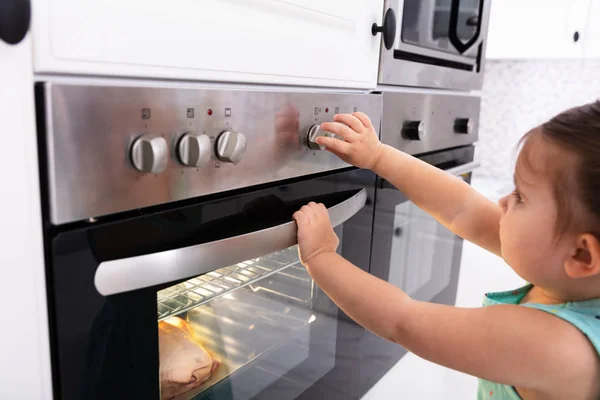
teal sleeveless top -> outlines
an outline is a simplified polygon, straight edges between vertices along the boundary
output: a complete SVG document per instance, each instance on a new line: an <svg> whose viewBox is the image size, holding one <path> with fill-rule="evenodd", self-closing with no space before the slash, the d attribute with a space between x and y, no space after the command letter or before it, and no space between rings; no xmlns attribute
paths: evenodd
<svg viewBox="0 0 600 400"><path fill-rule="evenodd" d="M534 303L521 304L521 306L538 309L555 315L569 322L581 331L590 341L600 355L600 298L576 302L569 302L561 304L551 305L538 304ZM522 400L519 395L513 387L492 382L480 379L478 389L478 400ZM519 289L505 292L486 293L483 304L485 306L503 304L509 304L518 305L533 285L528 285Z"/></svg>

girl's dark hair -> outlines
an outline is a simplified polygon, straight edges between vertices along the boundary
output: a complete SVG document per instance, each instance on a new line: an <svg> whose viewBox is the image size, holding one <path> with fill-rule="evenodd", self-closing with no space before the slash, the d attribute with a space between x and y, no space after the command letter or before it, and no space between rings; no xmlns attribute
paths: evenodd
<svg viewBox="0 0 600 400"><path fill-rule="evenodd" d="M585 210L585 219L591 223L583 223L586 221L577 221L578 227L585 229L600 238L599 222L600 218L600 101L594 102L566 110L543 124L537 129L527 134L524 139L530 136L539 134L545 140L572 154L575 161L574 170L563 160L548 160L555 165L559 165L556 169L558 173L554 180L555 195L558 203L558 219L559 231L565 231L568 227L572 218L571 212L573 208L569 200L575 194L574 198L578 200ZM563 171L566 169L572 172Z"/></svg>

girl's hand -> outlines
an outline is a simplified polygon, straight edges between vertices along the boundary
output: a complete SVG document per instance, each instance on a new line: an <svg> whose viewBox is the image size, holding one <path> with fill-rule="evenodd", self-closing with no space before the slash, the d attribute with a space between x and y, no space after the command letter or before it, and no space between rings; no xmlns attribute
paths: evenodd
<svg viewBox="0 0 600 400"><path fill-rule="evenodd" d="M379 160L383 151L383 146L379 140L378 135L371 122L368 116L360 112L356 112L352 114L337 114L333 117L335 122L326 122L320 125L322 129L340 136L343 140L327 137L318 137L315 143L325 146L327 150L335 154L344 161L360 168L373 169Z"/></svg>
<svg viewBox="0 0 600 400"><path fill-rule="evenodd" d="M328 212L324 205L311 202L308 205L304 206L298 211L294 213L293 218L296 222L298 227L298 244L300 259L301 263L306 267L310 260L321 254L330 252L334 254L340 241L334 232L329 217Z"/></svg>

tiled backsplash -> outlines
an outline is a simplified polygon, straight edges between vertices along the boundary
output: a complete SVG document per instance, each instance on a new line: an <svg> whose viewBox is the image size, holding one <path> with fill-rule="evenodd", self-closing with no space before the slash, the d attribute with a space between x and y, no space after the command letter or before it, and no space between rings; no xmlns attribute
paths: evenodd
<svg viewBox="0 0 600 400"><path fill-rule="evenodd" d="M562 61L548 60L546 61L488 61L486 65L484 86L482 93L482 101L479 142L477 146L476 157L483 166L478 170L478 175L511 180L518 141L524 133L562 111L568 108L586 103L600 97L600 61Z"/></svg>

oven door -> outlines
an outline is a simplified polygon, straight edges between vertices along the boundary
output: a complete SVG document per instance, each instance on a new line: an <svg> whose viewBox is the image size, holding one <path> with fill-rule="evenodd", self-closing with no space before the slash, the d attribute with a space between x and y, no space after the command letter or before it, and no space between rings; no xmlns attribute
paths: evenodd
<svg viewBox="0 0 600 400"><path fill-rule="evenodd" d="M389 282L405 291L411 297L418 300L453 305L455 301L461 258L463 239L454 234L429 215L420 209L403 194L385 180L378 178L374 221L373 248L371 255L371 274ZM369 359L368 367L363 368L362 374L371 378L372 385L387 372L407 351L400 346L386 341L370 333L361 347L365 352L365 358ZM470 146L425 156L420 158L470 183L471 172L478 164L473 161L474 147Z"/></svg>
<svg viewBox="0 0 600 400"><path fill-rule="evenodd" d="M331 220L340 239L339 253L364 269L368 269L373 211L372 205L375 177L371 172L356 170L271 188L122 219L73 228L54 234L50 244L49 265L55 399L105 399L109 398L148 399L301 399L330 398L328 392L344 392L344 382L336 381L336 369L358 364L357 346L365 331L344 316L314 282L299 262L296 241L296 226L291 220L292 213L310 200L323 202L329 208ZM319 396L308 394L307 389L320 384Z"/></svg>
<svg viewBox="0 0 600 400"><path fill-rule="evenodd" d="M480 89L482 82L481 76L483 55L489 17L490 0L388 0L385 5L384 14L393 13L399 22L393 47L389 50L382 46L379 79L379 84L387 84L434 87L454 89Z"/></svg>

